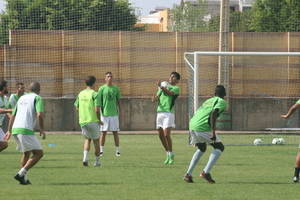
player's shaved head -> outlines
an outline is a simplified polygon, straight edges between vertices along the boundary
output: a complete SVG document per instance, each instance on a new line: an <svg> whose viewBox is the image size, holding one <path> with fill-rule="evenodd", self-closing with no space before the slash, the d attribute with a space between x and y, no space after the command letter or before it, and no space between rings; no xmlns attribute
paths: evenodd
<svg viewBox="0 0 300 200"><path fill-rule="evenodd" d="M215 89L215 96L218 96L222 98L225 96L226 96L226 90L224 86L222 85L217 85Z"/></svg>
<svg viewBox="0 0 300 200"><path fill-rule="evenodd" d="M33 93L39 94L40 90L40 83L38 82L32 82L29 87L30 91L35 92Z"/></svg>

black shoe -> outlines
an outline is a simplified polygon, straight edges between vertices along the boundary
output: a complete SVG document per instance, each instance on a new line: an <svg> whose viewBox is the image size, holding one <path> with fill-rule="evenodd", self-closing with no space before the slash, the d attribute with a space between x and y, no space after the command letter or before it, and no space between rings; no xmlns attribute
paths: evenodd
<svg viewBox="0 0 300 200"><path fill-rule="evenodd" d="M189 183L193 183L193 180L191 175L187 174L186 174L183 179L185 182Z"/></svg>
<svg viewBox="0 0 300 200"><path fill-rule="evenodd" d="M25 185L31 184L29 180L25 180L25 176L21 176L18 174L15 176L14 177L15 179L19 181L20 184Z"/></svg>
<svg viewBox="0 0 300 200"><path fill-rule="evenodd" d="M87 167L88 165L88 161L84 162L83 161L83 166Z"/></svg>
<svg viewBox="0 0 300 200"><path fill-rule="evenodd" d="M215 182L212 178L210 174L211 173L207 173L203 172L200 174L200 177L204 178L207 182L208 180L208 183L212 184L216 183Z"/></svg>

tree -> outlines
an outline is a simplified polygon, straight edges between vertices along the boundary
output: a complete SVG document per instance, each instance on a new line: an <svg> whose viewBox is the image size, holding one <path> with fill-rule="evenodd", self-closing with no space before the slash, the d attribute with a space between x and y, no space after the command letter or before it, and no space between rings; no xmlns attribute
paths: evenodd
<svg viewBox="0 0 300 200"><path fill-rule="evenodd" d="M136 23L137 19L133 11L128 0L6 0L7 4L5 13L0 14L0 41L2 44L7 42L8 29L33 29L56 30L101 30L105 31L120 30L140 30L133 27Z"/></svg>
<svg viewBox="0 0 300 200"><path fill-rule="evenodd" d="M173 23L170 27L172 31L185 32L200 32L207 31L208 26L207 25L207 21L205 21L205 16L208 14L207 9L207 4L206 0L198 0L195 2L182 2L181 5L175 5L171 11L171 19Z"/></svg>
<svg viewBox="0 0 300 200"><path fill-rule="evenodd" d="M230 12L229 29L230 32L251 32L252 30L250 28L251 11L242 11L244 12L236 11L232 11L234 12ZM211 18L208 25L208 31L211 32L215 32L219 31L220 23L220 16L216 16L212 18Z"/></svg>
<svg viewBox="0 0 300 200"><path fill-rule="evenodd" d="M250 25L252 30L259 32L283 32L300 31L300 23L299 25L300 17L300 0L257 0L254 5L252 11L252 16Z"/></svg>

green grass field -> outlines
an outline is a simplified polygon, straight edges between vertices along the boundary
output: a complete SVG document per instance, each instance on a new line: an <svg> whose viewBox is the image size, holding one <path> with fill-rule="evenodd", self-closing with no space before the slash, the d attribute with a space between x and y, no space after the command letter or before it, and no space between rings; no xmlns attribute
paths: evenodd
<svg viewBox="0 0 300 200"><path fill-rule="evenodd" d="M212 171L213 176L217 183L213 185L207 183L198 176L205 164L211 151L210 146L193 173L195 183L187 184L182 179L191 158L195 150L192 146L187 145L187 135L173 135L173 140L176 164L167 167L163 163L165 155L157 135L120 135L122 157L114 157L113 136L108 134L104 157L101 161L103 166L95 169L90 162L90 167L82 167L82 148L83 138L79 135L48 135L47 139L42 142L46 156L27 174L33 184L28 186L19 185L13 178L19 167L20 154L15 149L15 143L11 139L9 148L0 153L0 200L11 200L73 199L162 199L201 199L206 200L215 199L226 200L257 199L272 200L283 199L288 200L299 199L300 193L300 184L294 184L291 180L293 173L295 156L298 150L297 146L293 145L271 146L226 146L224 153ZM232 141L236 142L253 139L258 136L232 136L222 136L224 143ZM90 151L90 160L94 160L94 155ZM48 144L56 144L56 147L49 147Z"/></svg>

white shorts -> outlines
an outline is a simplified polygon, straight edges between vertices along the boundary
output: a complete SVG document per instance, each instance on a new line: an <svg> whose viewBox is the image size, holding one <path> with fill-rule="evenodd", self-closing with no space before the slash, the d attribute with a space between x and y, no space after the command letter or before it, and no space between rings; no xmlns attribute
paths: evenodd
<svg viewBox="0 0 300 200"><path fill-rule="evenodd" d="M100 131L119 131L119 120L118 116L101 116L101 120L103 123L104 124L100 126Z"/></svg>
<svg viewBox="0 0 300 200"><path fill-rule="evenodd" d="M1 127L0 129L0 141L4 141L5 134L2 129Z"/></svg>
<svg viewBox="0 0 300 200"><path fill-rule="evenodd" d="M34 150L42 150L42 147L39 141L35 135L15 134L17 135L14 135L14 138L17 144L17 150L19 150L21 152L26 152Z"/></svg>
<svg viewBox="0 0 300 200"><path fill-rule="evenodd" d="M213 136L211 132L201 132L193 131L191 130L189 134L190 134L190 144L193 145L197 144L198 143L213 143L212 139L211 141L212 136ZM217 134L216 137L216 141L214 142L221 142L221 141Z"/></svg>
<svg viewBox="0 0 300 200"><path fill-rule="evenodd" d="M90 123L86 125L81 127L82 130L82 134L85 138L90 139L99 139L100 134L99 131L99 127L100 127L99 123L95 122L94 123Z"/></svg>
<svg viewBox="0 0 300 200"><path fill-rule="evenodd" d="M161 128L163 129L170 128L175 128L175 117L174 113L164 112L160 112L158 113L157 114L156 123L156 127L157 129Z"/></svg>

